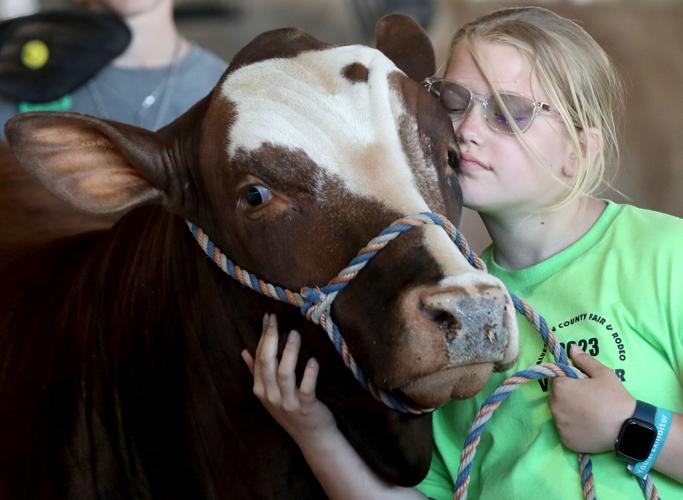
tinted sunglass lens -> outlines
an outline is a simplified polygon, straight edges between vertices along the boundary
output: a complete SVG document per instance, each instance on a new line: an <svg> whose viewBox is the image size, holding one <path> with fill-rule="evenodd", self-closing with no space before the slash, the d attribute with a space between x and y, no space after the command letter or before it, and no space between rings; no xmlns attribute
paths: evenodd
<svg viewBox="0 0 683 500"><path fill-rule="evenodd" d="M509 114L515 122L521 131L525 131L530 125L534 115L535 106L533 102L523 97L509 94L500 94L501 99L507 108ZM508 133L513 131L512 127L508 119L496 100L494 96L490 96L487 104L486 117L488 121L494 128Z"/></svg>
<svg viewBox="0 0 683 500"><path fill-rule="evenodd" d="M438 91L441 103L446 109L452 117L457 118L463 117L468 108L471 97L469 90L452 82L441 81Z"/></svg>

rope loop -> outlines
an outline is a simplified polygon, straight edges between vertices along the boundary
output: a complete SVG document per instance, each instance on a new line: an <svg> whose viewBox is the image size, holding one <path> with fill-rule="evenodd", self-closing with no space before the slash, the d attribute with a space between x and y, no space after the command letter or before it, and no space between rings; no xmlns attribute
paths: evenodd
<svg viewBox="0 0 683 500"><path fill-rule="evenodd" d="M548 326L544 318L539 314L523 299L511 293L516 310L530 322L542 337L545 349L551 352L557 362L536 365L520 371L509 377L482 403L466 438L460 458L460 463L454 489L454 500L466 500L473 460L486 424L493 415L494 411L508 398L510 394L526 382L543 378L567 377L582 379L587 377L581 371L570 365L566 352ZM583 497L587 500L596 500L595 484L591 459L589 454L577 454ZM644 480L637 478L647 500L661 500L650 475Z"/></svg>

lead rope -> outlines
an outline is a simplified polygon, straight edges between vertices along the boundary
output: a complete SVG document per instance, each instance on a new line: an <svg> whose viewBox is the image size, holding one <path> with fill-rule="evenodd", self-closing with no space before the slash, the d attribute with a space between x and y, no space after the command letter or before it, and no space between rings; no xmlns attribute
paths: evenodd
<svg viewBox="0 0 683 500"><path fill-rule="evenodd" d="M533 366L515 373L504 381L482 404L466 437L460 457L460 463L454 489L454 500L466 500L472 465L485 426L492 416L494 411L523 383L544 378L567 377L582 379L587 377L582 372L569 364L566 352L558 342L544 318L539 314L523 299L511 293L516 310L526 318L540 334L544 343L544 347L550 351L556 360L556 364L549 363ZM581 453L577 455L584 499L595 500L596 496L594 480L590 455ZM635 476L648 500L662 500L649 474L643 480ZM485 271L485 267L480 267L473 261L469 262L474 266Z"/></svg>
<svg viewBox="0 0 683 500"><path fill-rule="evenodd" d="M471 265L477 269L486 271L485 264L470 248L462 233L443 216L426 212L398 219L359 251L357 255L339 274L323 287L304 287L298 293L266 282L234 263L211 241L201 228L192 222L186 221L188 228L206 255L224 272L244 286L276 300L299 307L303 315L311 321L322 326L346 365L365 389L387 406L404 413L423 414L434 409L414 408L400 401L389 392L376 388L355 361L331 316L331 306L337 295L379 251L400 234L420 225L433 224L443 228ZM516 310L527 318L540 334L547 349L551 351L558 364L536 365L516 373L504 381L482 405L466 439L461 456L457 479L454 488L454 499L466 500L471 467L484 427L496 409L523 383L533 380L563 376L575 378L585 378L584 374L569 365L566 353L548 327L545 319L521 298L511 294ZM579 454L578 458L584 498L590 500L596 499L590 454ZM638 480L648 500L661 499L649 475L643 480Z"/></svg>

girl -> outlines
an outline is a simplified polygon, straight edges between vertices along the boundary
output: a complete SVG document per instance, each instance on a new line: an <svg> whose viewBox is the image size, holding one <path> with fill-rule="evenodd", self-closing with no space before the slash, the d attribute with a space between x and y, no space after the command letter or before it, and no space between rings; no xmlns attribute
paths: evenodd
<svg viewBox="0 0 683 500"><path fill-rule="evenodd" d="M494 243L482 254L490 272L543 313L560 341L570 348L571 360L591 378L583 380L557 379L526 384L513 394L484 432L471 473L471 498L582 498L575 452L592 453L597 494L607 498L644 498L633 473L646 474L651 466L653 478L663 498L683 495L683 426L683 392L681 388L683 361L683 316L675 308L683 299L683 259L683 220L603 200L592 195L602 183L607 166L617 159L615 115L622 102L620 82L604 51L580 26L543 8L529 7L500 10L467 24L454 36L444 78L431 78L425 83L450 112L462 155L458 175L466 206L479 212ZM254 374L254 393L300 446L313 471L331 498L433 497L451 499L462 445L481 402L510 374L534 364L550 361L537 332L520 320L520 359L510 372L494 375L486 388L473 399L450 402L434 413L434 450L430 472L417 491L386 484L367 468L337 429L331 413L315 397L316 361L309 361L299 388L295 386L293 372L300 340L292 331L278 367L276 355L277 329L274 317L267 317L255 361L246 351L242 355Z"/></svg>

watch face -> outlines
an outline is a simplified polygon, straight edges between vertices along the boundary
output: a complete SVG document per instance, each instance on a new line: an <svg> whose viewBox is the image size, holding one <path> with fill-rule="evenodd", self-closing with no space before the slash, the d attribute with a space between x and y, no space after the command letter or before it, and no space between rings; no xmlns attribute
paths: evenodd
<svg viewBox="0 0 683 500"><path fill-rule="evenodd" d="M642 422L635 420L629 420L623 427L619 437L617 449L620 454L637 462L644 460L647 458L656 438L657 433L655 428Z"/></svg>

